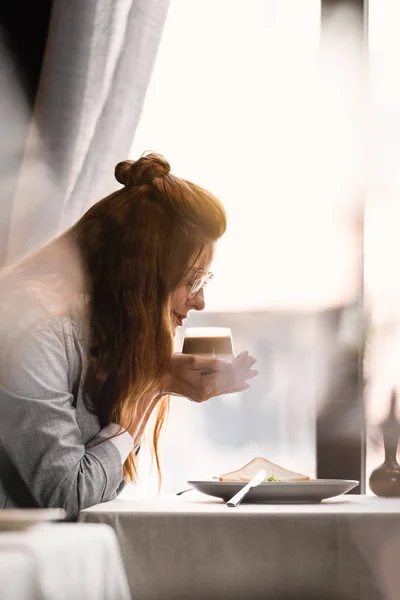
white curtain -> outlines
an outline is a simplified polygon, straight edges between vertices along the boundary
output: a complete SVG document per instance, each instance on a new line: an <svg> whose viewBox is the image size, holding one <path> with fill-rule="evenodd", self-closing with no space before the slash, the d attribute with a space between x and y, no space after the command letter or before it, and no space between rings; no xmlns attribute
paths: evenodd
<svg viewBox="0 0 400 600"><path fill-rule="evenodd" d="M7 261L11 261L42 243L77 220L89 205L115 189L117 184L113 176L114 165L120 160L127 158L140 116L168 9L169 0L55 0L54 4L37 100L16 192L12 202L7 230L3 221L3 235L7 236Z"/></svg>

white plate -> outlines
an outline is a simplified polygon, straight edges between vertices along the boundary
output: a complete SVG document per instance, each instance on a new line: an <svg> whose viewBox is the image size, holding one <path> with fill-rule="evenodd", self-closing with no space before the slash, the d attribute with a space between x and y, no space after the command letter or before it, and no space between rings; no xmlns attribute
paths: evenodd
<svg viewBox="0 0 400 600"><path fill-rule="evenodd" d="M0 509L0 531L8 531L23 530L44 521L51 521L64 520L67 515L65 510L56 508L58 509Z"/></svg>
<svg viewBox="0 0 400 600"><path fill-rule="evenodd" d="M264 482L252 489L243 500L243 502L264 503L268 502L273 503L312 503L343 494L357 486L359 482L354 480L326 479L318 479L309 481L297 482ZM247 482L223 482L216 480L204 480L202 481L188 481L187 483L197 490L205 494L223 499L225 501L231 499Z"/></svg>

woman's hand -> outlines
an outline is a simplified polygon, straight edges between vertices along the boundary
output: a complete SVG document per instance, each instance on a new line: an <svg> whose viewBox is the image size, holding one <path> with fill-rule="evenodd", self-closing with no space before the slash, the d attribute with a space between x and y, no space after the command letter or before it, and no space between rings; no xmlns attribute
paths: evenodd
<svg viewBox="0 0 400 600"><path fill-rule="evenodd" d="M243 352L232 361L228 361L217 358L209 358L185 354L173 354L168 371L164 380L163 393L184 396L196 402L202 402L216 396L245 390L250 387L247 381L257 375L258 371L252 368L257 360L247 352Z"/></svg>

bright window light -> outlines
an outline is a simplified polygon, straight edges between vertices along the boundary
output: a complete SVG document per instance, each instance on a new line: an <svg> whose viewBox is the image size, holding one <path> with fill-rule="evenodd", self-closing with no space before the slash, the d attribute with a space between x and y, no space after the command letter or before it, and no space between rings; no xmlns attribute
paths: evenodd
<svg viewBox="0 0 400 600"><path fill-rule="evenodd" d="M343 30L325 49L325 54L320 52L320 0L251 0L172 0L155 68L131 154L134 159L147 149L166 155L174 172L208 188L220 197L228 212L228 230L219 245L213 268L215 279L207 291L207 308L213 311L253 309L270 310L315 310L352 302L358 293L359 243L354 227L354 202L359 166L359 129L354 114L355 81L353 64L343 49ZM331 28L345 26L339 17Z"/></svg>

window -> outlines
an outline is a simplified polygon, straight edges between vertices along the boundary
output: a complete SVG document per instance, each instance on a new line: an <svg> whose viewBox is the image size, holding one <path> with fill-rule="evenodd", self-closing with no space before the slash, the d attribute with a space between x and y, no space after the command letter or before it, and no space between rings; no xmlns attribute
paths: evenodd
<svg viewBox="0 0 400 600"><path fill-rule="evenodd" d="M259 454L296 470L315 475L315 418L326 389L332 356L338 343L352 343L358 334L344 319L347 308L358 304L360 280L360 123L354 116L355 99L359 91L354 62L348 59L353 47L343 44L342 28L353 22L347 13L335 15L321 52L321 3L317 0L254 0L250 3L239 0L172 0L154 72L131 153L133 159L149 148L166 156L174 172L207 187L220 197L228 211L229 230L219 244L213 268L215 277L206 292L207 310L190 318L191 325L231 326L236 352L247 349L258 357L260 374L247 393L213 399L200 406L183 399L173 398L168 426L162 439L164 491L171 492L183 487L187 478L209 477L237 468ZM141 458L143 473L147 471L148 461L145 455ZM341 31L340 44L336 43L335 28Z"/></svg>
<svg viewBox="0 0 400 600"><path fill-rule="evenodd" d="M399 169L400 149L400 83L397 75L400 50L400 41L396 27L400 17L400 4L395 0L369 0L369 49L370 147L371 151L366 212L365 274L367 306L371 321L366 359L366 372L367 382L366 405L369 428L369 441L367 457L367 477L383 460L382 439L379 424L388 413L391 390L395 387L399 390L400 378L400 279L398 272L398 259L400 252L398 229L400 225L400 173Z"/></svg>

